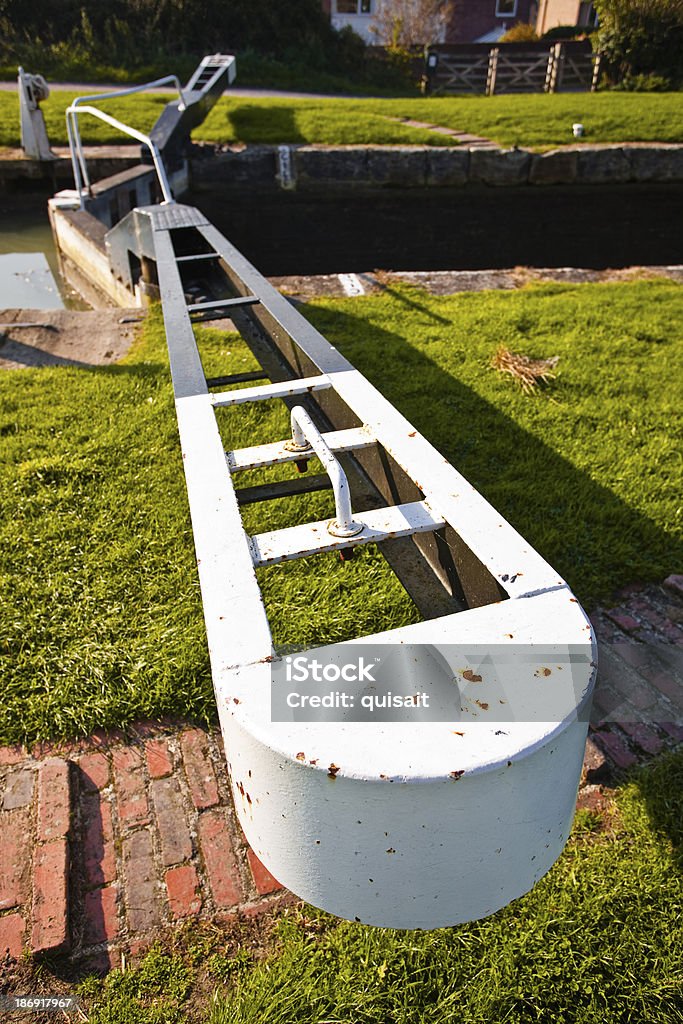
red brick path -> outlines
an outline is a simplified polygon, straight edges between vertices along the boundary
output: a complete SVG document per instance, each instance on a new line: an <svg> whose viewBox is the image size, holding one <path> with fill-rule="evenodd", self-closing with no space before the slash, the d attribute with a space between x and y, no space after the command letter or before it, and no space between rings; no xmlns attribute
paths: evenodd
<svg viewBox="0 0 683 1024"><path fill-rule="evenodd" d="M220 736L197 729L142 724L125 741L121 735L96 736L86 742L27 753L19 749L0 748L0 952L18 956L27 945L36 953L64 954L104 968L116 962L120 949L133 949L154 938L162 927L197 914L210 917L237 912L253 912L271 907L281 887L248 848L234 816L228 789Z"/></svg>
<svg viewBox="0 0 683 1024"><path fill-rule="evenodd" d="M27 947L37 954L66 954L75 965L83 963L104 969L116 963L121 950L138 951L166 926L196 915L217 919L238 912L263 912L288 896L248 847L233 813L220 735L182 726L156 723L140 725L126 736L99 734L77 743L33 749L0 748L0 952L18 956ZM683 576L672 576L661 586L625 589L612 609L599 609L592 617L600 642L600 671L584 771L584 799L607 777L612 765L623 769L683 739Z"/></svg>
<svg viewBox="0 0 683 1024"><path fill-rule="evenodd" d="M670 741L683 742L683 575L671 575L659 586L627 587L617 596L618 604L608 609L600 609L591 617L599 642L599 677L593 704L592 723L594 740L618 768L631 768L644 755L657 755Z"/></svg>

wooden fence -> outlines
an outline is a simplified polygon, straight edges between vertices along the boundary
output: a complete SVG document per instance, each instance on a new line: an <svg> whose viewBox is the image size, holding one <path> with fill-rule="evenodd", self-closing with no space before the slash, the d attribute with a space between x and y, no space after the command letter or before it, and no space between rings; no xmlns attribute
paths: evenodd
<svg viewBox="0 0 683 1024"><path fill-rule="evenodd" d="M422 82L423 92L434 95L469 93L492 95L507 93L589 91L595 90L599 74L600 57L594 54L588 41L522 43L431 45L425 50L425 71Z"/></svg>

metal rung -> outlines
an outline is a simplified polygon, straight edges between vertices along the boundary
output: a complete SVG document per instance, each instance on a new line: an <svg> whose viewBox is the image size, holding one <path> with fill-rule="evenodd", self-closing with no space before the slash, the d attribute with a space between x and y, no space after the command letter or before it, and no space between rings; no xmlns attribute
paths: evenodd
<svg viewBox="0 0 683 1024"><path fill-rule="evenodd" d="M355 520L363 525L363 531L355 536L346 538L335 537L328 532L329 520L305 524L286 529L255 535L250 538L253 561L256 568L311 555L339 550L361 544L386 541L392 539L440 529L445 525L445 520L435 514L425 502L420 501L354 514Z"/></svg>
<svg viewBox="0 0 683 1024"><path fill-rule="evenodd" d="M198 316L193 317L191 320L192 326L217 321L223 322L230 317L224 312L214 312L212 313L208 313Z"/></svg>
<svg viewBox="0 0 683 1024"><path fill-rule="evenodd" d="M321 474L308 477L300 477L237 489L236 496L240 506L248 504L294 496L326 490L331 490L332 486L329 476Z"/></svg>
<svg viewBox="0 0 683 1024"><path fill-rule="evenodd" d="M284 398L325 389L332 386L329 377L325 375L279 382L261 386L220 393L211 396L213 406L229 406L249 402L275 398Z"/></svg>
<svg viewBox="0 0 683 1024"><path fill-rule="evenodd" d="M211 252L209 253L202 253L180 256L176 256L176 262L180 263L185 262L189 262L203 260L214 260L220 258L220 254L216 252Z"/></svg>
<svg viewBox="0 0 683 1024"><path fill-rule="evenodd" d="M207 378L206 383L208 387L216 387L269 379L262 369L257 371L251 371L229 375Z"/></svg>
<svg viewBox="0 0 683 1024"><path fill-rule="evenodd" d="M246 470L300 460L303 455L285 447L286 441L271 443L227 452L226 456L229 468L233 473ZM365 426L323 433L322 436L329 449L335 452L351 451L370 447L377 442Z"/></svg>
<svg viewBox="0 0 683 1024"><path fill-rule="evenodd" d="M186 307L189 313L206 311L220 308L239 307L237 306L256 304L260 302L258 297L252 295L248 296L242 296L234 298L224 299L190 304Z"/></svg>

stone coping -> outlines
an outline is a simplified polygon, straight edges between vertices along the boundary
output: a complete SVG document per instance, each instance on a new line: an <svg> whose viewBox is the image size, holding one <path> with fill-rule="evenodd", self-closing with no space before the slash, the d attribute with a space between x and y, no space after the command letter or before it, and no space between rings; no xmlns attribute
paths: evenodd
<svg viewBox="0 0 683 1024"><path fill-rule="evenodd" d="M683 143L629 143L593 145L582 143L538 153L523 149L474 146L403 146L251 145L219 146L202 143L195 148L191 164L192 180L198 187L219 184L223 187L283 188L312 190L331 187L378 187L423 188L479 185L498 187L570 185L600 185L622 183L670 183L683 181ZM72 172L67 150L56 148L57 160L43 163L25 158L19 150L0 150L0 184L23 178L70 178ZM86 147L86 154L100 175L111 174L138 161L138 147L123 146Z"/></svg>

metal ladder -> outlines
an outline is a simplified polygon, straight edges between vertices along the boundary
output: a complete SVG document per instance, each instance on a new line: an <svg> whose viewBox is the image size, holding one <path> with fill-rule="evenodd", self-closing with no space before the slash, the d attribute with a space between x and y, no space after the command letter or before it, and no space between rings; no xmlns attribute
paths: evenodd
<svg viewBox="0 0 683 1024"><path fill-rule="evenodd" d="M224 71L226 67L233 65L234 59L233 55L215 54L203 58L185 87L185 92L196 91L200 92L209 91L213 83ZM234 74L229 79L230 83L234 78Z"/></svg>
<svg viewBox="0 0 683 1024"><path fill-rule="evenodd" d="M426 501L406 502L352 515L348 479L335 453L354 452L377 445L377 439L368 425L321 433L302 406L296 405L291 409L292 437L271 443L226 452L226 465L232 477L244 471L295 462L302 473L309 458L317 456L328 474L303 480L288 480L235 491L240 505L332 488L335 495L336 514L334 518L251 536L249 542L255 568L317 554L339 551L374 542L406 537L442 529L446 519L434 513ZM216 409L280 398L288 400L334 388L334 374L319 375L221 391L211 395L211 405ZM191 323L200 323L262 302L256 294L186 303L186 313ZM206 389L267 379L265 371L260 371L204 379ZM176 265L221 259L220 251L173 256Z"/></svg>
<svg viewBox="0 0 683 1024"><path fill-rule="evenodd" d="M196 209L176 204L134 210L140 257L154 261L164 318L212 674L236 813L252 850L281 883L311 903L350 920L397 928L432 928L484 917L529 890L558 857L569 833L587 732L587 708L595 675L594 641L590 624L565 582L361 373L306 321ZM274 649L257 569L313 554L340 551L374 540L425 617L422 621L305 654L350 658L365 649L399 653L411 686L422 685L423 652L440 650L454 676L446 681L458 700L447 720L373 723L360 720L289 720L272 714L278 670L288 663ZM335 496L335 517L248 536L239 505L300 493L298 479L238 490L233 483L247 470L307 460L316 455L326 475L304 483L314 489L331 486ZM216 412L278 398L290 409L291 437L225 452ZM206 379L194 334L194 324L228 313L263 369ZM217 261L232 297L188 302L180 271L193 261ZM501 647L500 677L462 669L473 646L486 654ZM370 511L352 507L349 483L355 469L374 486ZM196 255L175 253L175 230L196 229Z"/></svg>

